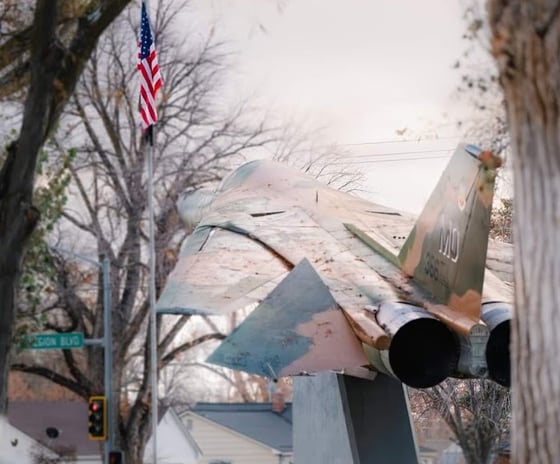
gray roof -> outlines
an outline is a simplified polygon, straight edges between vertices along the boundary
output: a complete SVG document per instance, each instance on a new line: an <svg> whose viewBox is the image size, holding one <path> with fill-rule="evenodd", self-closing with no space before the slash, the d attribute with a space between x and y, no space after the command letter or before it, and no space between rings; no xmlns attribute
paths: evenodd
<svg viewBox="0 0 560 464"><path fill-rule="evenodd" d="M198 403L190 409L194 413L227 428L261 443L282 453L293 453L292 430L292 403L287 403L283 413L273 412L271 403Z"/></svg>
<svg viewBox="0 0 560 464"><path fill-rule="evenodd" d="M10 401L8 405L8 415L10 424L37 441L57 452L63 451L74 452L79 456L89 456L102 454L104 441L93 441L89 439L88 428L88 403L79 401ZM47 427L55 427L59 432L59 436L55 439L49 439L46 434ZM168 410L168 406L159 406L158 411L158 424Z"/></svg>
<svg viewBox="0 0 560 464"><path fill-rule="evenodd" d="M99 455L102 449L100 443L88 439L88 406L86 402L72 401L10 401L8 407L8 416L10 424L39 442L56 451L62 448L75 451L77 455ZM59 436L55 439L49 439L46 434L47 427L55 427L59 432Z"/></svg>

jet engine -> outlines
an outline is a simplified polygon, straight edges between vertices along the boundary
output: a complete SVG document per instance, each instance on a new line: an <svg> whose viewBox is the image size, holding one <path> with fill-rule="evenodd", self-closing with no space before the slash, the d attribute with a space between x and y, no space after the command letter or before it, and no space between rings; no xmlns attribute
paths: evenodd
<svg viewBox="0 0 560 464"><path fill-rule="evenodd" d="M370 361L376 368L397 378L409 386L416 388L427 388L436 385L448 377L455 368L458 362L460 354L460 347L456 335L443 323L423 308L403 302L384 302L375 311L377 322L391 337L391 343L389 349L380 351L373 349L367 350Z"/></svg>
<svg viewBox="0 0 560 464"><path fill-rule="evenodd" d="M511 383L510 350L509 351L510 339L510 323L512 315L512 305L502 302L487 302L482 304L481 319L487 325L490 332L489 338L486 347L486 360L488 368L488 374L491 379L503 386L509 387Z"/></svg>

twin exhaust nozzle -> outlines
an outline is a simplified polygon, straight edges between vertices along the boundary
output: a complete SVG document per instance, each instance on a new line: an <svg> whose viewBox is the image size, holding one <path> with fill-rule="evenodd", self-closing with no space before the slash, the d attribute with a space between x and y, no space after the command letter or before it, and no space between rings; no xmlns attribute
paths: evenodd
<svg viewBox="0 0 560 464"><path fill-rule="evenodd" d="M391 344L388 350L379 351L372 348L366 349L369 361L379 370L393 376L409 386L416 388L426 388L434 386L449 377L487 377L503 386L510 387L509 333L512 310L511 305L501 302L489 302L482 305L481 324L476 324L467 336L457 334L425 309L408 303L400 302L383 302L376 311L377 322L391 337Z"/></svg>

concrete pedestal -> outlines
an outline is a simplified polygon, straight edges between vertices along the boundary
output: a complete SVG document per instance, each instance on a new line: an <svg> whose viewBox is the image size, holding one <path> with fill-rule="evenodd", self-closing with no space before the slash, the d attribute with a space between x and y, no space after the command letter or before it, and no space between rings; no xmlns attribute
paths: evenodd
<svg viewBox="0 0 560 464"><path fill-rule="evenodd" d="M294 378L294 399L293 416L294 450L295 464L418 464L417 450L409 412L408 401L403 385L398 381L385 375L378 375L373 381L332 373L322 373L314 376Z"/></svg>

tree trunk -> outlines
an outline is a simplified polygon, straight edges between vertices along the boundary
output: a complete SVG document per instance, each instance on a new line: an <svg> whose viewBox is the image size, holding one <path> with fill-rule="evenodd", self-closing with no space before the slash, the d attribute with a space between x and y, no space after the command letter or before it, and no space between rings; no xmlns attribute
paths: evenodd
<svg viewBox="0 0 560 464"><path fill-rule="evenodd" d="M35 167L39 151L46 136L45 129L48 125L50 100L54 91L53 84L57 64L60 60L60 51L55 44L55 30L57 9L55 0L46 0L37 4L31 48L32 59L31 70L32 78L25 105L21 133L26 135L10 145L5 162L0 173L0 261L0 324L0 414L5 414L7 405L7 377L10 364L9 360L15 316L15 293L25 246L39 218L39 213L32 205L32 199Z"/></svg>
<svg viewBox="0 0 560 464"><path fill-rule="evenodd" d="M514 218L515 262L515 315L512 326L512 339L513 463L555 464L560 454L560 312L560 235L558 227L560 223L560 18L560 1L488 0L489 21L492 31L492 49L499 66L500 78L505 94L512 144L515 193Z"/></svg>
<svg viewBox="0 0 560 464"><path fill-rule="evenodd" d="M0 415L6 414L7 404L7 379L10 363L10 353L16 309L15 298L21 264L27 243L39 218L39 213L32 203L36 164L39 153L49 134L56 124L63 108L72 94L77 81L101 34L131 0L116 0L100 2L94 16L87 12L78 19L78 28L68 48L62 46L57 37L57 24L58 0L36 0L32 31L30 55L30 83L25 102L22 124L17 142L10 145L0 173Z"/></svg>

